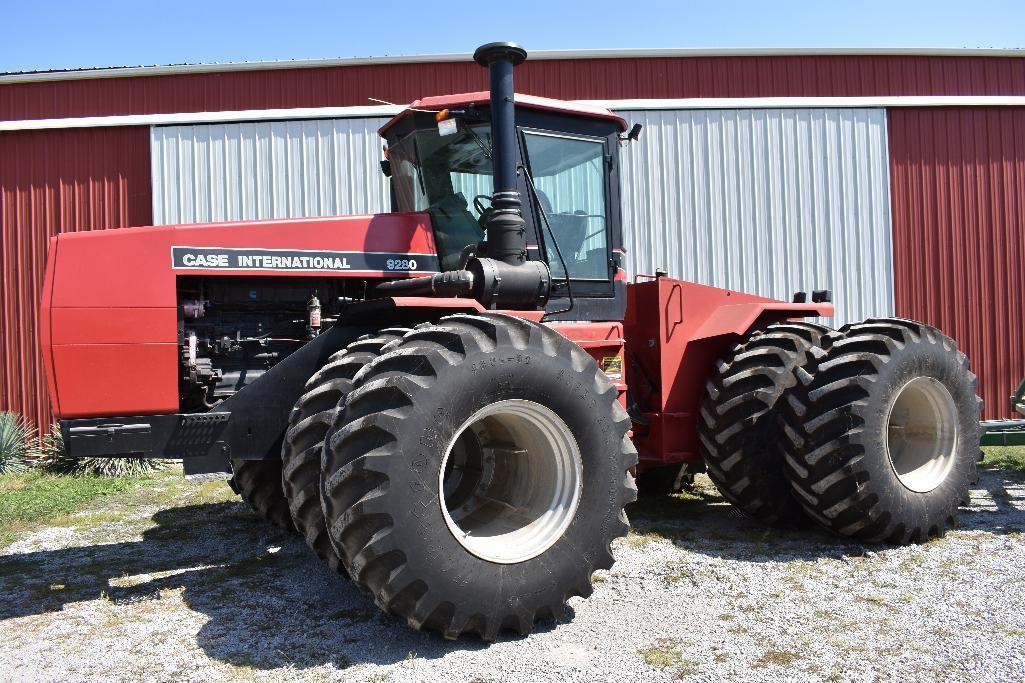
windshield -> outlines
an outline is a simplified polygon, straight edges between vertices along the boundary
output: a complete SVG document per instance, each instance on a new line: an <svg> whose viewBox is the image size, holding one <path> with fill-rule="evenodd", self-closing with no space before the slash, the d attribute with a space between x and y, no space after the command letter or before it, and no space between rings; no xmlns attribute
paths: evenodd
<svg viewBox="0 0 1025 683"><path fill-rule="evenodd" d="M489 126L460 127L455 133L441 136L436 129L416 131L389 149L397 211L424 210L430 212L443 271L458 268L461 252L466 245L478 243L485 237L480 215L489 206L492 189L492 161L485 151L491 147Z"/></svg>

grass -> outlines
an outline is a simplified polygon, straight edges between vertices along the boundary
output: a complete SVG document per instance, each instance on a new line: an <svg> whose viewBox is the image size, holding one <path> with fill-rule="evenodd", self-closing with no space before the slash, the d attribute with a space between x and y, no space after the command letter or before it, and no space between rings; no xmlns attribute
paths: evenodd
<svg viewBox="0 0 1025 683"><path fill-rule="evenodd" d="M983 448L984 456L982 463L982 467L1007 469L1025 473L1025 446L1002 446L1000 447L987 447Z"/></svg>
<svg viewBox="0 0 1025 683"><path fill-rule="evenodd" d="M676 679L682 679L694 673L699 665L699 661L685 657L675 641L668 639L659 639L647 647L638 650L638 655L651 667L673 671Z"/></svg>
<svg viewBox="0 0 1025 683"><path fill-rule="evenodd" d="M787 667L804 658L799 654L794 652L782 650L768 649L751 665L755 668L763 668L772 666Z"/></svg>
<svg viewBox="0 0 1025 683"><path fill-rule="evenodd" d="M654 643L649 647L638 650L638 653L648 665L658 668L674 668L683 662L683 654L681 650L670 641L660 640Z"/></svg>
<svg viewBox="0 0 1025 683"><path fill-rule="evenodd" d="M35 472L0 474L0 547L6 546L16 538L17 534L76 511L98 497L123 493L143 485L149 480L142 478L79 476L61 476Z"/></svg>

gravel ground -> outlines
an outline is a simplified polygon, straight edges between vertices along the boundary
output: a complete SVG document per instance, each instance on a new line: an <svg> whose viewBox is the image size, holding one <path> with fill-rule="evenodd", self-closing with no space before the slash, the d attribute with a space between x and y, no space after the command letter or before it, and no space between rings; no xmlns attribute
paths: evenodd
<svg viewBox="0 0 1025 683"><path fill-rule="evenodd" d="M453 642L416 632L380 613L367 597L322 566L297 538L262 524L220 484L188 484L171 480L80 514L63 525L31 533L0 552L0 673L5 680L239 680L444 681L455 683L495 681L844 680L907 680L1025 681L1025 476L992 469L983 476L957 531L927 545L899 548L860 545L810 529L770 531L742 519L700 478L697 495L641 502L630 511L636 531L617 543L614 570L596 575L595 594L588 600L574 599L567 619L525 638L507 636L489 647L472 638Z"/></svg>

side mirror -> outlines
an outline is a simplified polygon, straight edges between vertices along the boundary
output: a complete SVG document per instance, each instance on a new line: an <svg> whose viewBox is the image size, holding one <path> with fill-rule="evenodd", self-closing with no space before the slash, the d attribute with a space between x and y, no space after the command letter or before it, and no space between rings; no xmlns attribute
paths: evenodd
<svg viewBox="0 0 1025 683"><path fill-rule="evenodd" d="M382 159L380 163L381 170L385 177L391 178L392 172L390 160L386 159Z"/></svg>
<svg viewBox="0 0 1025 683"><path fill-rule="evenodd" d="M620 143L633 142L637 141L643 128L642 124L636 123L631 128L628 133L619 135L619 139Z"/></svg>

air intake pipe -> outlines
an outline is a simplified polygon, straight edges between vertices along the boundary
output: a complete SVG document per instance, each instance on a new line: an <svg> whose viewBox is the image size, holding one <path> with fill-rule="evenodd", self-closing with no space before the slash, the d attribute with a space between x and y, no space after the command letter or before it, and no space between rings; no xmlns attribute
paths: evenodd
<svg viewBox="0 0 1025 683"><path fill-rule="evenodd" d="M463 270L444 273L429 277L392 281L378 286L377 291L382 293L431 294L438 296L472 296L488 307L514 309L534 309L544 306L549 296L552 278L545 262L528 260L527 233L517 181L517 149L514 98L513 69L527 58L527 52L515 43L497 42L481 46L474 52L474 61L489 69L491 130L491 148L493 172L492 210L487 219L483 253L469 255Z"/></svg>

